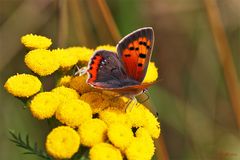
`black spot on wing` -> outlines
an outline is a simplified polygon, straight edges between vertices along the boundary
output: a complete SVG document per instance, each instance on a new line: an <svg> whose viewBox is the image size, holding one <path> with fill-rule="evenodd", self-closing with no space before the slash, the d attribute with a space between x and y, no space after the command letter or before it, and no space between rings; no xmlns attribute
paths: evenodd
<svg viewBox="0 0 240 160"><path fill-rule="evenodd" d="M143 42L142 45L147 46L147 43L145 42Z"/></svg>
<svg viewBox="0 0 240 160"><path fill-rule="evenodd" d="M146 58L146 54L140 53L139 56L141 58Z"/></svg>
<svg viewBox="0 0 240 160"><path fill-rule="evenodd" d="M129 50L134 50L134 47L130 47Z"/></svg>

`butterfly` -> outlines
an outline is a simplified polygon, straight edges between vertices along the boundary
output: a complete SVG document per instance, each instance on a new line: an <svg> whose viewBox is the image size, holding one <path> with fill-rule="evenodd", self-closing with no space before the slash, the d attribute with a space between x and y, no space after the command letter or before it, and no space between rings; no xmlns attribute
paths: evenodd
<svg viewBox="0 0 240 160"><path fill-rule="evenodd" d="M154 43L154 33L152 27L144 27L146 28L141 28L129 34L119 41L116 47L117 49L117 54L111 51L105 50L99 50L95 51L89 62L87 69L88 77L86 82L95 88L109 90L116 92L127 97L132 98L146 90L152 83L142 83L145 77L151 57Z"/></svg>

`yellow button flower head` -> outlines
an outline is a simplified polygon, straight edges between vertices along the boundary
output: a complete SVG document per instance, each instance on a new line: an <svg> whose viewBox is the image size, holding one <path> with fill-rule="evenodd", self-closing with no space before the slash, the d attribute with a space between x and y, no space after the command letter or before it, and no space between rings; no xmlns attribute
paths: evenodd
<svg viewBox="0 0 240 160"><path fill-rule="evenodd" d="M59 63L56 59L55 55L51 53L51 51L43 49L37 49L30 51L25 57L25 64L34 72L40 75L41 76L46 76L51 74L56 71L59 67Z"/></svg>
<svg viewBox="0 0 240 160"><path fill-rule="evenodd" d="M135 132L136 137L146 139L148 139L152 141L151 135L149 133L145 128L141 127L139 127L136 132L136 134Z"/></svg>
<svg viewBox="0 0 240 160"><path fill-rule="evenodd" d="M158 68L156 67L154 62L150 62L148 67L146 75L143 81L143 82L148 83L150 83L156 81L158 77Z"/></svg>
<svg viewBox="0 0 240 160"><path fill-rule="evenodd" d="M134 136L132 130L128 125L119 123L114 123L109 126L108 133L108 137L111 142L117 147L121 149L123 151L130 143L133 140Z"/></svg>
<svg viewBox="0 0 240 160"><path fill-rule="evenodd" d="M32 75L26 74L18 74L9 78L6 82L4 86L8 92L17 97L29 97L35 94L40 91L40 90L42 86L41 81L36 77Z"/></svg>
<svg viewBox="0 0 240 160"><path fill-rule="evenodd" d="M93 119L86 121L82 123L78 130L81 139L81 143L86 146L91 147L97 144L105 141L107 137L106 132L107 134L107 126L102 120L98 119Z"/></svg>
<svg viewBox="0 0 240 160"><path fill-rule="evenodd" d="M78 60L78 55L68 51L67 49L55 49L51 51L53 52L53 53L57 58L60 64L60 67L64 68L62 69L67 69L67 70L69 69L76 64L77 64Z"/></svg>
<svg viewBox="0 0 240 160"><path fill-rule="evenodd" d="M102 46L98 46L95 50L106 50L111 51L116 53L117 51L116 47L111 45L100 45Z"/></svg>
<svg viewBox="0 0 240 160"><path fill-rule="evenodd" d="M74 90L73 89L62 86L55 88L51 91L55 93L56 93L61 97L61 101L63 102L73 99L77 99L79 98L79 94Z"/></svg>
<svg viewBox="0 0 240 160"><path fill-rule="evenodd" d="M88 104L81 100L75 99L71 100L69 100L59 106L56 112L56 117L59 121L72 127L76 127L80 126L83 122L92 118L92 112L90 107L89 104Z"/></svg>
<svg viewBox="0 0 240 160"><path fill-rule="evenodd" d="M71 47L67 49L70 53L77 54L79 62L81 62L82 65L87 65L88 63L88 62L93 54L94 51L95 50L84 47Z"/></svg>
<svg viewBox="0 0 240 160"><path fill-rule="evenodd" d="M125 124L129 126L131 126L132 123L129 121L128 117L125 112L126 111L119 110L118 108L110 107L111 108L107 108L99 112L99 118L103 120L107 125L110 125L116 123L121 123Z"/></svg>
<svg viewBox="0 0 240 160"><path fill-rule="evenodd" d="M52 92L42 92L34 96L34 97L30 104L30 109L32 113L33 116L41 120L44 119L49 118L53 116L56 110L60 103L60 100L58 95Z"/></svg>
<svg viewBox="0 0 240 160"><path fill-rule="evenodd" d="M77 152L80 145L80 138L77 132L73 129L67 126L61 126L52 130L47 137L46 142L46 149L48 153L48 154L57 159L69 159Z"/></svg>
<svg viewBox="0 0 240 160"><path fill-rule="evenodd" d="M126 156L128 160L151 160L151 159L154 154L154 149L155 151L154 145L152 140L148 138L144 139L145 138L140 138L136 137L138 138L134 138L130 145L126 148L125 153Z"/></svg>
<svg viewBox="0 0 240 160"><path fill-rule="evenodd" d="M149 158L151 154L153 157L155 149L154 144L154 142L148 132L145 128L139 127L141 128L138 128L135 134L136 134L136 138L140 140L140 139L145 142L146 146L146 148L145 149L149 156Z"/></svg>
<svg viewBox="0 0 240 160"><path fill-rule="evenodd" d="M57 86L62 86L69 87L70 86L70 82L72 78L72 76L66 75L62 77L61 77L57 84Z"/></svg>
<svg viewBox="0 0 240 160"><path fill-rule="evenodd" d="M121 160L123 159L121 154L119 150L110 144L106 143L100 143L95 145L90 149L89 155L90 159L91 160Z"/></svg>
<svg viewBox="0 0 240 160"><path fill-rule="evenodd" d="M103 93L95 92L89 92L84 94L79 98L82 100L90 104L91 108L92 108L93 114L98 113L100 111L104 110L104 108L108 107L110 102L109 98L105 95L101 94Z"/></svg>
<svg viewBox="0 0 240 160"><path fill-rule="evenodd" d="M35 35L31 34L27 34L27 35L21 37L21 41L23 45L24 44L25 47L32 49L47 49L52 43L51 39L48 38L43 36Z"/></svg>
<svg viewBox="0 0 240 160"><path fill-rule="evenodd" d="M146 129L153 138L158 138L160 134L160 126L159 122L158 122L156 117L146 108L141 104L136 107L133 107L131 111L127 113L129 120L132 124L133 127L142 127Z"/></svg>
<svg viewBox="0 0 240 160"><path fill-rule="evenodd" d="M86 83L87 75L83 75L81 76L76 76L72 78L69 84L70 88L72 88L77 91L78 91L79 94L83 94L94 90L96 90L88 84Z"/></svg>

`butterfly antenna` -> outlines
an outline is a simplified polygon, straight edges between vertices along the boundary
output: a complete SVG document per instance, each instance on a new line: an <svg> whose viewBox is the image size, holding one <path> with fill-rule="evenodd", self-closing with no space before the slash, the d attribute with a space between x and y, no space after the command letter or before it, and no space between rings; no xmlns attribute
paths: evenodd
<svg viewBox="0 0 240 160"><path fill-rule="evenodd" d="M86 66L81 68L80 68L76 65L77 70L74 74L76 77L76 75L81 76L87 73L87 67Z"/></svg>

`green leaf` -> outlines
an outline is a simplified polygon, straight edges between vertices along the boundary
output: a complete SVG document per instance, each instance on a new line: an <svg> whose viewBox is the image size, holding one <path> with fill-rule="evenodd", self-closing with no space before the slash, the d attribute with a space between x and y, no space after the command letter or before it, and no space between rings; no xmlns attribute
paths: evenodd
<svg viewBox="0 0 240 160"><path fill-rule="evenodd" d="M15 143L15 145L26 150L27 151L22 154L30 154L35 155L42 158L46 160L54 160L50 157L44 152L40 149L38 149L38 146L36 142L35 141L33 148L31 145L29 141L29 135L26 135L25 138L25 142L22 138L21 134L19 133L16 135L14 131L9 130L9 132L11 136L11 138L9 140L14 143Z"/></svg>

